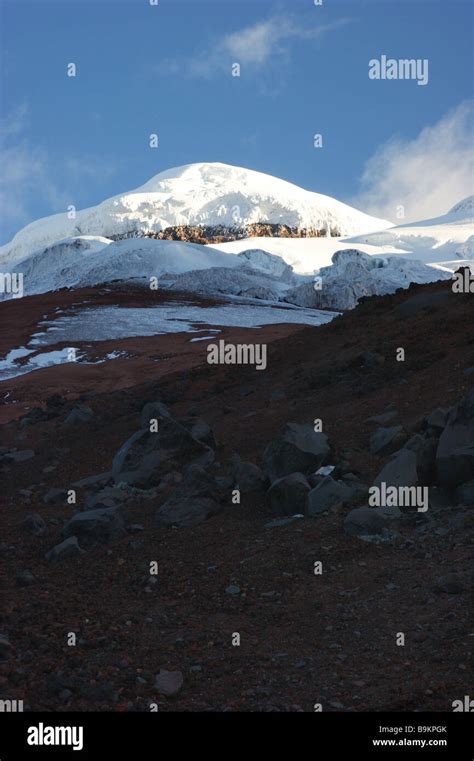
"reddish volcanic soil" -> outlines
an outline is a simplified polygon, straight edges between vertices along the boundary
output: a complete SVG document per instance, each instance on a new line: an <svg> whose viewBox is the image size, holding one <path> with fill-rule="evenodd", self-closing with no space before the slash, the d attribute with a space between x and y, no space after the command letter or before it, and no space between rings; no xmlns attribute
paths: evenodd
<svg viewBox="0 0 474 761"><path fill-rule="evenodd" d="M106 393L123 388L134 387L137 383L155 379L199 365L206 361L205 343L191 343L190 339L200 334L175 333L148 337L134 337L121 340L89 342L74 341L77 348L86 352L89 360L102 359L113 351L127 352L128 358L103 361L98 364L69 363L62 366L44 368L10 380L0 381L0 398L8 394L8 403L0 407L0 423L19 417L35 406L44 406L46 398L58 393L68 399L73 399L92 389L98 393ZM33 333L37 331L41 320L54 318L54 310L59 307L67 311L86 302L92 307L116 305L123 307L155 306L170 300L170 294L154 293L148 289L117 286L111 289L92 288L46 294L0 304L0 319L10 327L0 338L0 356L6 356L9 350L26 344ZM218 338L237 343L255 339L256 330L215 326L221 330ZM267 325L263 340L268 343L278 338L289 336L301 329L301 325ZM187 294L172 293L173 302L192 303L202 307L218 305L221 301L192 297ZM59 343L42 350L61 349L69 344Z"/></svg>
<svg viewBox="0 0 474 761"><path fill-rule="evenodd" d="M357 309L318 329L286 324L254 330L224 328L219 337L230 341L268 343L268 365L265 371L239 366L211 366L206 363L205 343L190 344L187 333L100 343L98 355L122 348L134 356L91 366L77 364L44 369L0 384L0 397L12 393L1 410L1 447L34 450L36 456L22 463L1 464L2 558L6 590L0 629L12 644L7 658L0 663L0 698L21 699L33 710L146 710L157 701L160 711L312 711L316 702L326 710L412 710L450 711L452 702L469 693L473 641L469 608L473 584L468 575L474 544L473 508L457 508L448 503L422 521L411 517L397 526L398 538L382 545L345 535L342 520L349 508L336 507L327 515L276 528L264 528L272 516L265 498L243 498L240 506L229 502L220 514L193 528L166 528L155 523L154 515L173 487L168 483L153 500L137 494L127 510L128 521L144 528L55 565L45 561L45 553L61 541L61 525L82 505L87 489L78 489L78 507L43 503L49 488L67 488L78 479L107 471L119 446L138 429L140 412L147 401L162 400L175 418L187 424L201 418L211 426L217 441L215 473L226 474L233 453L260 466L263 450L286 421L309 422L321 417L336 462L368 484L388 459L369 454L368 441L374 427L366 419L393 404L407 433L417 430L421 418L437 407L450 407L472 387L474 359L472 296L453 295L447 285L435 284L364 301ZM0 352L25 344L44 315L86 299L102 304L143 305L142 296L119 289L111 293L98 289L50 294L0 304L3 325ZM153 684L160 669L183 672L183 687L173 698L158 694ZM65 427L63 420L81 396L94 413L90 422ZM461 575L465 584L459 593L440 593L436 579L453 571ZM47 523L42 536L30 536L19 524L30 513L39 513ZM23 426L20 418L41 405L49 414ZM144 584L151 560L160 564L155 586ZM423 310L415 298L421 294L442 294ZM17 575L28 569L35 579L25 587ZM375 366L366 352L381 354L385 361ZM77 646L67 646L69 632L77 633ZM397 348L405 348L405 362L396 362ZM324 563L322 576L312 572L316 561ZM240 595L225 593L231 583L240 587ZM233 633L240 633L241 647L232 646ZM395 644L399 632L405 633L405 647Z"/></svg>

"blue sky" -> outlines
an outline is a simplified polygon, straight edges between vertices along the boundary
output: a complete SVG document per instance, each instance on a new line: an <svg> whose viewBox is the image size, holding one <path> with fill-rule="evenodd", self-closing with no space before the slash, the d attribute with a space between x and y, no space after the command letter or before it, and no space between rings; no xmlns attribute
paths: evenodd
<svg viewBox="0 0 474 761"><path fill-rule="evenodd" d="M64 211L70 203L82 208L139 185L166 168L199 161L221 161L269 173L376 213L392 214L397 203L406 204L408 218L438 214L465 194L472 170L471 140L473 81L472 26L473 2L461 0L325 0L317 7L313 0L243 1L159 0L155 7L146 0L62 0L58 2L0 0L2 21L0 187L1 216L0 243L6 242L21 226L41 216ZM373 81L368 76L368 61L383 54L390 58L429 59L429 83L422 87L415 81ZM159 149L149 148L149 134L158 133ZM65 75L68 62L77 65L76 78ZM231 65L240 62L241 77L231 77ZM323 148L314 148L313 135L323 135Z"/></svg>

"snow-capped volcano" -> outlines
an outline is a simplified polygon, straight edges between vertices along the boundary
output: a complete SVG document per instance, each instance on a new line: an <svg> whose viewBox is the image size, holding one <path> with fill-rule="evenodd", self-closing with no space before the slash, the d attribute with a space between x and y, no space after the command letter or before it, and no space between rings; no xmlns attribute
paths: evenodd
<svg viewBox="0 0 474 761"><path fill-rule="evenodd" d="M12 241L0 248L0 263L17 261L38 250L66 238L82 236L103 236L110 238L132 234L157 233L167 228L181 226L222 226L228 228L244 228L251 224L265 223L315 231L338 236L360 235L392 227L390 222L370 216L328 196L306 190L283 180L261 173L220 163L196 163L161 172L137 189L110 198L96 206L80 211L58 214L33 222L16 234Z"/></svg>

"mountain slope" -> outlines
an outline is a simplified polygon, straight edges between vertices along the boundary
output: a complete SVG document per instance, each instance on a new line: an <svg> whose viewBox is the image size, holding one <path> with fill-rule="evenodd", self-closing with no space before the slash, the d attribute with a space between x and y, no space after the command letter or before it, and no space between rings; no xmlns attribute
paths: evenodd
<svg viewBox="0 0 474 761"><path fill-rule="evenodd" d="M455 270L462 264L467 264L474 259L474 196L470 196L456 204L447 214L435 218L393 227L389 230L351 237L345 242L353 244L357 247L361 244L365 244L381 247L391 246L408 253L425 263L442 265L448 269Z"/></svg>
<svg viewBox="0 0 474 761"><path fill-rule="evenodd" d="M35 221L17 233L11 242L0 248L0 262L11 263L64 238L88 235L112 238L137 233L152 233L180 225L212 225L230 227L240 227L263 222L286 225L300 229L322 230L345 236L363 234L390 227L391 223L365 214L328 196L308 191L285 181L262 173L218 163L199 163L168 170L157 175L139 188L108 199L96 206L75 213L75 218L71 219L66 212Z"/></svg>

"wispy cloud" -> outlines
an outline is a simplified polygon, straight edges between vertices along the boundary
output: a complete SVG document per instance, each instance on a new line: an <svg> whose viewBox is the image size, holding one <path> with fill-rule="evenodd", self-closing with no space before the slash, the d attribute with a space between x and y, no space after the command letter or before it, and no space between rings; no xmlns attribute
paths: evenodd
<svg viewBox="0 0 474 761"><path fill-rule="evenodd" d="M238 63L243 67L250 67L254 70L267 66L273 61L288 60L293 42L300 40L317 40L327 33L347 24L349 19L344 18L329 24L304 24L291 15L276 15L230 33L218 41L213 41L205 48L186 58L169 60L160 67L161 72L185 75L192 77L209 78L223 71L229 71L232 64Z"/></svg>
<svg viewBox="0 0 474 761"><path fill-rule="evenodd" d="M17 108L2 119L0 123L0 210L2 229L2 234L16 226L20 226L31 220L31 211L37 203L39 197L53 208L61 204L61 195L57 187L51 180L50 164L47 154L25 136L30 111L24 101Z"/></svg>
<svg viewBox="0 0 474 761"><path fill-rule="evenodd" d="M424 128L415 139L394 138L380 147L367 163L361 179L361 192L350 202L367 212L393 221L399 224L437 216L445 213L460 200L474 193L474 102L468 100L445 115L435 125ZM405 219L397 218L397 208L404 206Z"/></svg>
<svg viewBox="0 0 474 761"><path fill-rule="evenodd" d="M85 195L90 195L91 187L116 171L116 167L95 158L69 156L64 158L58 155L52 156L47 150L36 144L31 137L31 114L27 103L23 102L0 120L0 242L5 242L19 229L40 216L65 211L70 204L79 205L82 198L77 198L78 188L82 197L81 189L88 191Z"/></svg>

